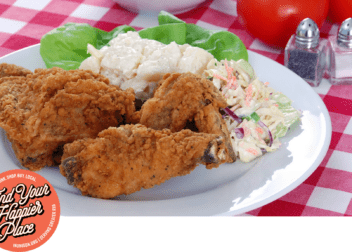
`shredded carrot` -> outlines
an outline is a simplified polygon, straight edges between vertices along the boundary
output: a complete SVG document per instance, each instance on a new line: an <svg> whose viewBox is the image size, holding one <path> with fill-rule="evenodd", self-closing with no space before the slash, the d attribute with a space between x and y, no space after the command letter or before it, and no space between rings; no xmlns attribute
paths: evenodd
<svg viewBox="0 0 352 252"><path fill-rule="evenodd" d="M228 81L228 84L224 87L228 90L227 91L230 89L233 89L234 85L234 84L231 79L229 83Z"/></svg>
<svg viewBox="0 0 352 252"><path fill-rule="evenodd" d="M265 144L266 144L262 138L260 137L258 131L257 133L257 137L260 143Z"/></svg>
<svg viewBox="0 0 352 252"><path fill-rule="evenodd" d="M262 128L258 127L257 126L255 130L260 134L263 134L264 132Z"/></svg>
<svg viewBox="0 0 352 252"><path fill-rule="evenodd" d="M247 87L246 92L246 97L245 101L247 106L250 106L250 102L252 97L253 91L252 83Z"/></svg>
<svg viewBox="0 0 352 252"><path fill-rule="evenodd" d="M251 133L250 129L244 126L242 126L242 127L244 131L244 137L246 137L250 135Z"/></svg>
<svg viewBox="0 0 352 252"><path fill-rule="evenodd" d="M224 77L220 75L214 73L213 76L214 77L218 79L221 79L227 82L227 79Z"/></svg>
<svg viewBox="0 0 352 252"><path fill-rule="evenodd" d="M225 68L227 72L228 76L228 80L230 80L232 75L233 69L234 68L229 67L226 59L225 61Z"/></svg>
<svg viewBox="0 0 352 252"><path fill-rule="evenodd" d="M237 80L236 76L232 76L232 80L231 78L232 83L230 87L231 88L233 88L233 86L236 91L237 87Z"/></svg>
<svg viewBox="0 0 352 252"><path fill-rule="evenodd" d="M278 107L279 105L278 104L274 104L274 106Z"/></svg>
<svg viewBox="0 0 352 252"><path fill-rule="evenodd" d="M227 99L226 94L228 91L228 90L233 88L234 86L236 90L237 87L235 83L233 83L237 80L232 78L229 82L228 80L228 83L222 91L222 95L226 97Z"/></svg>
<svg viewBox="0 0 352 252"><path fill-rule="evenodd" d="M258 155L258 154L257 150L256 150L252 148L247 148L246 151L254 155Z"/></svg>
<svg viewBox="0 0 352 252"><path fill-rule="evenodd" d="M264 98L265 101L268 101L270 99L268 98Z"/></svg>
<svg viewBox="0 0 352 252"><path fill-rule="evenodd" d="M227 83L226 88L231 88L232 84L232 78L231 80L227 80Z"/></svg>
<svg viewBox="0 0 352 252"><path fill-rule="evenodd" d="M224 77L220 75L214 73L213 76L214 77L221 80L226 81L226 85L225 87L227 90L224 89L222 92L222 95L225 96L229 88L230 89L237 89L237 81L236 76L232 76L233 70L233 68L229 67L228 64L227 60L225 60L225 68L227 72L227 79ZM226 99L228 97L227 95Z"/></svg>
<svg viewBox="0 0 352 252"><path fill-rule="evenodd" d="M264 85L267 86L269 85L269 82L264 82Z"/></svg>

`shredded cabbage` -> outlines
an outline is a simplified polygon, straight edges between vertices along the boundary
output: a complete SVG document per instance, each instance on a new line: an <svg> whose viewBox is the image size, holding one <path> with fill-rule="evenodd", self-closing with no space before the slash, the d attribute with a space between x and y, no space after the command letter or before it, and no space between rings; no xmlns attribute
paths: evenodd
<svg viewBox="0 0 352 252"><path fill-rule="evenodd" d="M205 77L213 81L213 84L218 88L225 98L231 111L242 120L235 120L227 113L224 117L230 133L232 145L237 156L242 162L249 162L267 152L271 152L277 150L281 144L279 138L283 137L287 132L289 127L301 118L301 113L291 106L292 101L288 97L268 86L270 83L260 81L257 77L253 69L247 61L242 60L236 61L233 60L229 61L225 60L217 61L215 58L208 63L207 68L204 72ZM243 134L238 134L240 130L244 132Z"/></svg>

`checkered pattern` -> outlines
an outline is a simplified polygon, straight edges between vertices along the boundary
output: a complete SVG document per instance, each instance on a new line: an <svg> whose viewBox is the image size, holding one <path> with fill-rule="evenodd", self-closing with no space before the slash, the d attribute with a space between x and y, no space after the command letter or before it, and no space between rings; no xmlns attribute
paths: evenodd
<svg viewBox="0 0 352 252"><path fill-rule="evenodd" d="M258 216L352 216L352 86L332 86L325 80L320 86L314 89L320 96L328 108L332 121L332 140L327 155L313 174L299 186L288 194L269 204L249 212L245 215ZM83 22L104 30L109 31L122 24L129 24L138 30L147 27L157 25L157 16L141 15L127 11L111 0L0 0L0 57L17 50L40 42L41 36L52 29L68 22ZM236 0L210 0L189 11L176 16L189 23L193 23L206 28L225 30L232 32L239 36L247 48L283 64L284 60L283 51L267 46L252 36L241 26L237 17ZM326 37L337 32L338 25L326 22L321 29L322 36Z"/></svg>

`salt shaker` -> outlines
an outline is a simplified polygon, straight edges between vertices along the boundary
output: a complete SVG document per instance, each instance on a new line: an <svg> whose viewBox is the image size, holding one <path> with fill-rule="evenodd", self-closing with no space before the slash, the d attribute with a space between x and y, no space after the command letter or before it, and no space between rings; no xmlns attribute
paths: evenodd
<svg viewBox="0 0 352 252"><path fill-rule="evenodd" d="M329 49L330 53L328 62L330 83L333 85L344 84L352 84L352 18L349 18L341 23L337 36L331 36L328 38L329 42Z"/></svg>
<svg viewBox="0 0 352 252"><path fill-rule="evenodd" d="M326 64L327 46L327 41L320 39L320 34L319 29L315 22L311 18L306 18L297 26L296 34L292 35L287 44L285 48L285 66L297 74L301 77L313 87L319 86L322 79Z"/></svg>

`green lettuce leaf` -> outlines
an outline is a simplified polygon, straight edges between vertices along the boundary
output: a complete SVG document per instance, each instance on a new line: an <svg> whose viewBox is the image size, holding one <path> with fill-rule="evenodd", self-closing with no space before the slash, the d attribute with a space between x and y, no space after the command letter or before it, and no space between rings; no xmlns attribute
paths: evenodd
<svg viewBox="0 0 352 252"><path fill-rule="evenodd" d="M122 33L126 33L129 31L136 31L134 28L126 25L122 25L113 29L112 31L108 32L95 28L97 31L97 46L94 46L98 49L101 49L102 47L107 45L109 41L116 37L120 34Z"/></svg>
<svg viewBox="0 0 352 252"><path fill-rule="evenodd" d="M158 21L159 25L175 23L185 23L184 21L165 11L160 11L158 15Z"/></svg>
<svg viewBox="0 0 352 252"><path fill-rule="evenodd" d="M230 32L226 31L215 31L206 29L198 26L194 24L186 24L186 43L192 46L199 47L204 49L213 55L218 61L225 59L232 60L230 59L237 60L243 59L248 61L248 53L246 48L242 41L239 38L239 37ZM161 11L158 16L159 25L172 24L180 24L184 22L171 14L165 11Z"/></svg>
<svg viewBox="0 0 352 252"><path fill-rule="evenodd" d="M168 44L174 41L178 44L182 44L181 45L186 43L186 24L184 23L172 23L168 24L164 24L154 27L144 29L139 31L140 38L155 40L160 42L164 44Z"/></svg>
<svg viewBox="0 0 352 252"><path fill-rule="evenodd" d="M248 53L245 46L238 36L237 36L232 33L225 31L210 31L203 29L205 30L198 34L202 35L193 41L186 41L192 46L200 47L204 49L213 55L218 61L226 59L236 61L242 59L248 61ZM187 24L187 40L196 35L188 33L189 31L200 30L199 28L204 29L200 27L194 29L195 25L191 24ZM206 31L208 34L207 38L204 38Z"/></svg>
<svg viewBox="0 0 352 252"><path fill-rule="evenodd" d="M129 31L135 31L135 29L125 25L117 27L110 32L106 32L86 24L68 23L51 31L43 36L40 43L40 54L48 69L55 66L60 67L66 70L77 69L83 60L90 56L87 52L87 45L88 43L99 49L106 45L110 40L119 34Z"/></svg>
<svg viewBox="0 0 352 252"><path fill-rule="evenodd" d="M169 13L165 11L161 11L158 16L159 26L148 28L139 31L139 35L143 38L155 40L165 44L169 44L173 41L181 45L187 43L191 45L205 49L210 53L218 60L226 59L231 60L236 60L243 59L248 61L248 53L242 41L235 35L226 31L214 31L208 30L193 24L188 24ZM108 44L110 40L116 37L121 33L125 33L128 31L136 31L132 27L125 25L120 26L109 32L104 31L86 24L68 23L51 31L43 36L41 40L40 53L48 69L55 66L61 67L66 70L77 69L83 60L90 56L87 52L87 43L92 44L95 48L100 49Z"/></svg>

